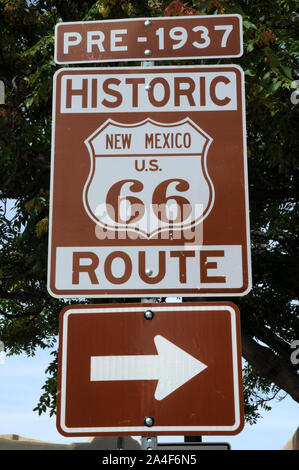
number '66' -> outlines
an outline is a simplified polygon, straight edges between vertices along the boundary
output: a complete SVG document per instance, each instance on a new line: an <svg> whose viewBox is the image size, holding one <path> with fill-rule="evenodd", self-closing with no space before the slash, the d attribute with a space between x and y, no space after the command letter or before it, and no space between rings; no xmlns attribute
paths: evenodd
<svg viewBox="0 0 299 470"><path fill-rule="evenodd" d="M107 193L106 202L108 214L115 222L127 224L139 221L145 215L145 207L143 202L140 198L133 196L121 196L121 191L126 184L130 184L129 190L133 193L140 193L144 188L143 182L133 179L124 179L114 184ZM188 218L192 209L189 201L185 197L178 195L167 195L167 191L171 183L176 183L175 189L179 192L184 192L188 190L190 186L188 182L182 179L169 179L160 183L153 192L152 199L152 209L156 217L160 220L167 223L176 223L181 222ZM120 207L124 201L130 202L130 216L127 220L122 219ZM170 219L167 209L167 203L174 200L177 206L176 217Z"/></svg>

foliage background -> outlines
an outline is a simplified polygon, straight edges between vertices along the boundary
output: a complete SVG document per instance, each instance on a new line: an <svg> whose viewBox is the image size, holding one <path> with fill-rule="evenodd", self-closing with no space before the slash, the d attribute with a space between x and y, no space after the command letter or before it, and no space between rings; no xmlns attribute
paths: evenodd
<svg viewBox="0 0 299 470"><path fill-rule="evenodd" d="M183 1L102 0L96 1L56 0L46 1L0 0L0 78L5 84L5 104L0 106L0 229L1 243L0 266L0 339L4 342L7 354L18 354L24 352L33 356L37 347L47 348L56 345L59 311L69 302L51 298L46 289L52 94L52 76L58 68L53 59L55 23L62 21L81 21L131 17L167 16L238 13L243 16L244 36L244 56L233 61L244 69L246 80L246 112L247 126L253 280L254 287L246 297L229 299L238 305L241 311L244 366L244 388L246 420L252 424L258 419L260 407L268 408L271 398L288 394L299 403L299 386L298 365L290 361L292 341L299 339L298 306L298 192L296 183L298 174L296 121L299 107L291 102L292 84L298 75L298 17L295 0L205 0ZM53 352L53 359L46 372L44 389L35 411L55 413L56 392L57 353ZM232 63L230 59L214 60L180 61L175 64ZM131 62L119 65L140 65ZM160 65L172 63L164 60ZM91 299L90 303L97 303L97 299Z"/></svg>

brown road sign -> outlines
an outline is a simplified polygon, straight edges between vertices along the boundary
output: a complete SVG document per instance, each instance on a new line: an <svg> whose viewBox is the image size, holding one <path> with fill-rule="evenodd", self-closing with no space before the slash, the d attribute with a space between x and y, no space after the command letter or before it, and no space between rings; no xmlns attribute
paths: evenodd
<svg viewBox="0 0 299 470"><path fill-rule="evenodd" d="M239 57L243 53L242 30L242 19L241 15L220 15L149 18L142 18L81 22L57 23L55 31L55 60L57 64L73 63L102 62L142 60L188 59L228 57Z"/></svg>
<svg viewBox="0 0 299 470"><path fill-rule="evenodd" d="M83 305L68 306L60 313L57 427L60 433L66 436L127 435L201 435L238 434L244 426L243 409L240 333L239 312L235 304L219 302L204 303L171 303Z"/></svg>
<svg viewBox="0 0 299 470"><path fill-rule="evenodd" d="M194 296L239 296L247 293L251 286L247 183L247 155L246 146L243 71L235 65L181 67L61 69L56 73L54 81L49 258L49 292L55 297L109 297Z"/></svg>

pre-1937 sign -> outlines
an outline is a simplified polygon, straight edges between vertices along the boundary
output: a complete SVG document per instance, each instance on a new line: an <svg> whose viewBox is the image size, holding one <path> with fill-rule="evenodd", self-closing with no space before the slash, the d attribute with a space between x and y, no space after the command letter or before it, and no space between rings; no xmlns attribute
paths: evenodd
<svg viewBox="0 0 299 470"><path fill-rule="evenodd" d="M49 292L58 297L127 297L179 295L192 296L209 295L244 295L251 287L248 215L246 155L242 69L234 65L222 66L209 66L95 69L61 69L55 75L54 94L51 194L51 219L49 249Z"/></svg>
<svg viewBox="0 0 299 470"><path fill-rule="evenodd" d="M81 22L57 23L55 30L55 61L60 64L66 63L103 62L139 60L150 59L155 60L230 57L239 57L243 54L242 33L242 19L241 15L210 15L152 18L137 18Z"/></svg>

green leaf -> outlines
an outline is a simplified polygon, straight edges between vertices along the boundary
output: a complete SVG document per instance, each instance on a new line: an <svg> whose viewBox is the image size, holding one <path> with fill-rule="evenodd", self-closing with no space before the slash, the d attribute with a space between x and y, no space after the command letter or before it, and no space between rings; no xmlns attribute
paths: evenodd
<svg viewBox="0 0 299 470"><path fill-rule="evenodd" d="M249 43L248 44L246 48L247 53L248 52L252 52L254 48L254 42L252 41Z"/></svg>
<svg viewBox="0 0 299 470"><path fill-rule="evenodd" d="M251 22L248 20L243 20L243 24L246 29L253 29L257 30L257 29L256 25Z"/></svg>
<svg viewBox="0 0 299 470"><path fill-rule="evenodd" d="M279 68L280 64L280 60L279 59L274 53L271 49L270 47L265 47L265 52L267 56L269 59L271 67L273 68L274 65L274 68Z"/></svg>
<svg viewBox="0 0 299 470"><path fill-rule="evenodd" d="M240 6L235 6L237 5L232 6L232 7L226 4L225 7L227 13L231 13L232 14L236 13L242 15L240 16L245 17L246 15L244 11Z"/></svg>
<svg viewBox="0 0 299 470"><path fill-rule="evenodd" d="M32 97L28 98L25 102L25 105L27 109L30 108L34 101L34 97Z"/></svg>
<svg viewBox="0 0 299 470"><path fill-rule="evenodd" d="M204 1L198 8L197 6L198 12L203 12L210 3L210 0L208 0ZM195 3L194 1L195 5L198 5L199 1L199 0Z"/></svg>
<svg viewBox="0 0 299 470"><path fill-rule="evenodd" d="M292 71L289 67L284 65L280 65L280 67L283 72L285 76L291 80L293 80Z"/></svg>
<svg viewBox="0 0 299 470"><path fill-rule="evenodd" d="M245 75L251 76L255 76L256 75L254 71L249 69L247 69L244 71Z"/></svg>
<svg viewBox="0 0 299 470"><path fill-rule="evenodd" d="M278 91L276 90L280 88L280 87L283 82L280 80L274 80L271 84L268 90L269 92L273 92Z"/></svg>

